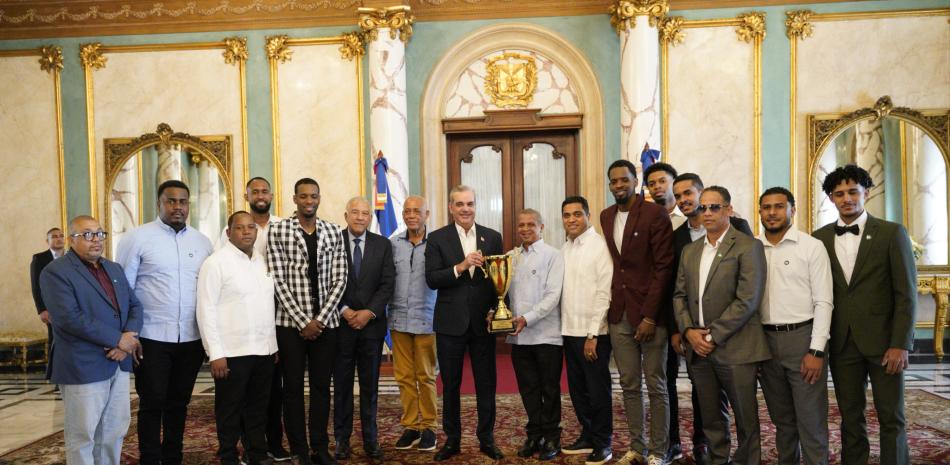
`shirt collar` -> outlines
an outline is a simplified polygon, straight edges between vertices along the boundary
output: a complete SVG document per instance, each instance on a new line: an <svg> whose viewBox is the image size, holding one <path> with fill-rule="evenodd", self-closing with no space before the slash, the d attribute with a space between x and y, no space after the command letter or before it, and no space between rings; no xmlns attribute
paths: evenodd
<svg viewBox="0 0 950 465"><path fill-rule="evenodd" d="M252 254L253 255L249 256L238 248L229 240L228 240L224 248L234 254L238 255L244 259L251 260L257 258L257 254L255 252L252 247Z"/></svg>
<svg viewBox="0 0 950 465"><path fill-rule="evenodd" d="M710 244L708 238L708 231L706 236L703 237L703 242L705 246L714 248L718 248L721 244L726 236L728 235L731 228L731 224L729 224L726 229L720 236L716 241L715 244Z"/></svg>
<svg viewBox="0 0 950 465"><path fill-rule="evenodd" d="M475 236L476 226L474 223L472 226L469 230L467 234L464 229L464 228L457 223L454 223L455 226L458 234L461 236L466 237L470 235Z"/></svg>
<svg viewBox="0 0 950 465"><path fill-rule="evenodd" d="M678 205L674 207L674 208L669 214L669 215L671 219L675 217L684 217L685 219L685 215L679 210Z"/></svg>
<svg viewBox="0 0 950 465"><path fill-rule="evenodd" d="M566 242L571 243L581 246L586 242L587 238L592 237L590 236L597 233L594 231L594 227L591 225L588 229L573 240L568 238Z"/></svg>
<svg viewBox="0 0 950 465"><path fill-rule="evenodd" d="M544 242L543 238L541 238L533 243L529 246L528 247L522 246L522 253L533 253L537 252L537 249L539 246L544 244Z"/></svg>
<svg viewBox="0 0 950 465"><path fill-rule="evenodd" d="M765 247L773 247L781 244L786 241L790 241L795 243L799 243L800 232L793 224L786 232L778 244L773 245L767 238L764 230L760 233L759 238Z"/></svg>
<svg viewBox="0 0 950 465"><path fill-rule="evenodd" d="M397 239L402 240L407 242L411 242L409 238L409 232L408 228L404 230L399 232L393 236ZM429 234L428 228L424 226L424 231L423 238L421 242L426 242Z"/></svg>
<svg viewBox="0 0 950 465"><path fill-rule="evenodd" d="M160 217L157 217L155 221L159 227L168 232L175 234L181 234L185 232L188 228L187 222L185 225L180 231L175 231L175 229L170 226L162 221Z"/></svg>
<svg viewBox="0 0 950 465"><path fill-rule="evenodd" d="M846 226L857 225L862 232L863 230L868 218L868 214L866 208L859 217L854 221L850 224L845 224L841 218L839 217L836 224L839 226Z"/></svg>
<svg viewBox="0 0 950 465"><path fill-rule="evenodd" d="M365 240L367 233L365 230L360 236L354 236L351 231L350 232L348 228L346 230L351 242L352 242L358 239L361 242L365 244Z"/></svg>
<svg viewBox="0 0 950 465"><path fill-rule="evenodd" d="M692 227L692 226L687 219L686 224L690 231L701 232L705 232L705 228L703 224L700 222L699 226L695 228Z"/></svg>
<svg viewBox="0 0 950 465"><path fill-rule="evenodd" d="M57 255L57 254L54 250L50 248L49 250L53 257L55 258L59 258L63 256L64 256L66 251L64 249L63 253Z"/></svg>

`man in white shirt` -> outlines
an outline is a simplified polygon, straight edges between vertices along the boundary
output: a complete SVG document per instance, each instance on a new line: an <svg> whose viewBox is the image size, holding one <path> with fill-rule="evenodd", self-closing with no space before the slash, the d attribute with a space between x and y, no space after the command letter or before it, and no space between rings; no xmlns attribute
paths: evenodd
<svg viewBox="0 0 950 465"><path fill-rule="evenodd" d="M766 287L760 310L760 316L773 359L763 363L759 378L771 418L776 427L776 444L780 464L800 464L803 454L805 465L823 465L828 463L828 410L827 369L825 354L831 326L833 293L830 261L821 241L798 231L791 223L796 211L793 193L782 187L771 187L760 196L759 211L764 230L759 237L764 246L768 270Z"/></svg>
<svg viewBox="0 0 950 465"><path fill-rule="evenodd" d="M613 262L605 240L591 227L588 201L581 196L571 196L562 201L562 221L568 238L561 250L564 260L564 274L561 305L561 327L570 395L581 429L581 435L570 445L562 447L562 452L569 455L587 454L585 465L596 465L608 462L612 457L611 444L613 420L609 360L611 352L611 342L608 332L607 313L609 309L613 271Z"/></svg>
<svg viewBox="0 0 950 465"><path fill-rule="evenodd" d="M231 215L228 221L229 243L211 255L203 264L199 273L196 315L202 343L210 361L211 373L215 380L215 415L219 447L217 455L222 464L235 465L240 463L236 443L243 437L246 456L251 464L269 463L264 433L267 420L266 415L274 366L274 355L277 351L273 280L268 272L264 257L253 250L258 228L251 215L243 210Z"/></svg>

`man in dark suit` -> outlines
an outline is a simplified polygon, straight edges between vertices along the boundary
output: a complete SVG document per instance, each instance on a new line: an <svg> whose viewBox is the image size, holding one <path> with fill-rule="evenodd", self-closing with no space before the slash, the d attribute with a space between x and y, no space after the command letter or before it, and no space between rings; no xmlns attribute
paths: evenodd
<svg viewBox="0 0 950 465"><path fill-rule="evenodd" d="M830 366L841 415L842 464L867 464L870 450L865 415L867 382L870 378L875 407L880 425L880 464L885 465L910 464L904 417L904 370L908 364L908 351L913 348L917 293L916 289L917 275L910 239L904 226L867 215L864 206L873 182L867 171L854 164L836 168L825 179L821 187L838 209L839 219L815 231L812 235L823 242L831 261L834 295L830 348Z"/></svg>
<svg viewBox="0 0 950 465"><path fill-rule="evenodd" d="M759 317L759 309L766 282L766 261L762 242L739 232L730 226L731 198L726 188L712 186L703 192L698 206L706 232L705 237L686 246L682 253L673 300L674 312L680 329L687 342L686 359L691 370L704 420L703 428L710 443L711 465L731 463L738 465L759 464L761 459L760 435L756 394L758 363L771 357ZM721 412L720 393L723 389L726 393L735 413L738 445L730 463L730 443L728 435L728 417Z"/></svg>
<svg viewBox="0 0 950 465"><path fill-rule="evenodd" d="M69 222L71 252L46 267L40 276L42 295L50 313L58 354L53 358L52 381L61 386L65 406L64 429L67 464L119 464L122 446L130 421L130 388L129 373L132 369L133 359L142 352L137 337L143 325L142 305L132 291L122 269L118 264L102 258L106 234L94 218L80 215Z"/></svg>
<svg viewBox="0 0 950 465"><path fill-rule="evenodd" d="M705 235L705 228L698 210L699 200L704 188L701 178L696 173L683 173L674 178L672 190L678 209L686 216L687 220L673 231L673 263L674 277L678 269L682 251L686 246ZM670 452L667 458L671 461L681 454L678 420L678 400L676 392L676 380L678 375L680 356L685 356L685 348L680 332L675 324L670 324L670 347L667 366L667 386L670 398ZM698 465L705 465L709 459L709 442L703 431L703 421L695 384L693 382L691 396L694 417L693 448L693 457ZM751 237L752 232L747 221L731 215L728 220L732 228ZM668 313L671 321L675 321L673 314L672 297L675 287L675 276L668 286ZM724 391L720 395L721 410L725 416L728 410L728 399Z"/></svg>
<svg viewBox="0 0 950 465"><path fill-rule="evenodd" d="M599 218L613 264L610 307L608 313L609 333L615 361L619 372L631 444L629 450L621 461L640 464L662 465L668 448L669 404L665 369L668 348L667 327L668 321L662 304L672 275L672 226L666 208L656 203L650 203L635 191L638 184L634 165L629 160L616 160L608 169L609 187L617 203L602 211ZM644 378L649 393L650 415L649 442L644 441L646 434L642 387Z"/></svg>
<svg viewBox="0 0 950 465"><path fill-rule="evenodd" d="M63 231L59 227L54 227L49 230L46 235L46 241L50 249L34 254L30 266L31 288L34 301L40 319L47 327L48 333L47 348L46 348L48 356L46 378L50 379L51 353L51 347L53 340L53 333L49 318L49 313L43 300L39 281L42 270L55 259L63 256L65 252L65 236Z"/></svg>
<svg viewBox="0 0 950 465"><path fill-rule="evenodd" d="M351 454L349 442L353 425L353 385L354 371L358 369L360 388L360 418L364 451L371 459L383 459L383 452L378 443L376 415L378 383L383 341L386 334L386 306L394 290L395 270L391 243L386 238L368 231L372 213L368 201L360 196L349 200L344 216L348 227L342 232L347 253L348 271L347 287L340 303L342 317L345 324L341 324L337 341L337 356L334 363L334 429L336 444L335 459L346 460Z"/></svg>
<svg viewBox="0 0 950 465"><path fill-rule="evenodd" d="M492 459L498 460L504 457L494 440L496 374L495 363L495 337L487 331L486 319L489 309L496 305L497 299L493 286L481 269L484 256L503 254L502 238L498 232L475 223L476 204L474 191L468 186L457 186L450 191L448 208L454 223L430 233L425 254L427 284L438 291L434 315L438 359L443 385L443 428L447 437L446 442L433 458L437 461L442 461L460 453L461 428L460 391L464 354L469 351L476 392L478 421L476 434L480 443L480 451Z"/></svg>

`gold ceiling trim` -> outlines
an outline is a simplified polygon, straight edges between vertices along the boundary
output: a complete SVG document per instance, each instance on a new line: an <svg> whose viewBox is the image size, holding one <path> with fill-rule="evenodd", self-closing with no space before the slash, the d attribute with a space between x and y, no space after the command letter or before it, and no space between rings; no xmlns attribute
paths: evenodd
<svg viewBox="0 0 950 465"><path fill-rule="evenodd" d="M63 57L62 48L58 46L51 46L44 46L40 48L40 59L38 60L42 71L51 72L61 71L63 68Z"/></svg>
<svg viewBox="0 0 950 465"><path fill-rule="evenodd" d="M248 58L247 37L232 37L223 39L225 46L223 54L224 59L226 64L244 63Z"/></svg>
<svg viewBox="0 0 950 465"><path fill-rule="evenodd" d="M287 42L290 38L285 35L280 35L276 36L271 36L266 38L265 50L269 60L283 63L291 60L293 52L289 48Z"/></svg>
<svg viewBox="0 0 950 465"><path fill-rule="evenodd" d="M619 34L627 30L636 26L636 16L647 16L651 27L656 27L669 11L670 7L668 0L619 0L608 8L608 12L611 17L611 24Z"/></svg>
<svg viewBox="0 0 950 465"><path fill-rule="evenodd" d="M412 15L410 6L405 5L400 5L396 6L383 8L366 8L362 7L357 10L359 17L358 23L360 28L366 35L368 41L371 42L377 39L379 29L388 28L390 39L394 40L398 37L402 42L407 43L411 37L413 32L412 25L415 21L415 17Z"/></svg>

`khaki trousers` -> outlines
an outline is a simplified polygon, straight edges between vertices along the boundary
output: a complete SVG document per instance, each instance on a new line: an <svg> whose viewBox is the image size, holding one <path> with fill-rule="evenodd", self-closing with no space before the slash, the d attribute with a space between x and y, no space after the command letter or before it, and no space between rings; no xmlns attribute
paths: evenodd
<svg viewBox="0 0 950 465"><path fill-rule="evenodd" d="M401 404L403 413L400 424L405 428L418 431L428 429L435 430L437 425L436 388L436 357L435 334L418 335L391 330L391 337L393 345L394 377L399 387Z"/></svg>

